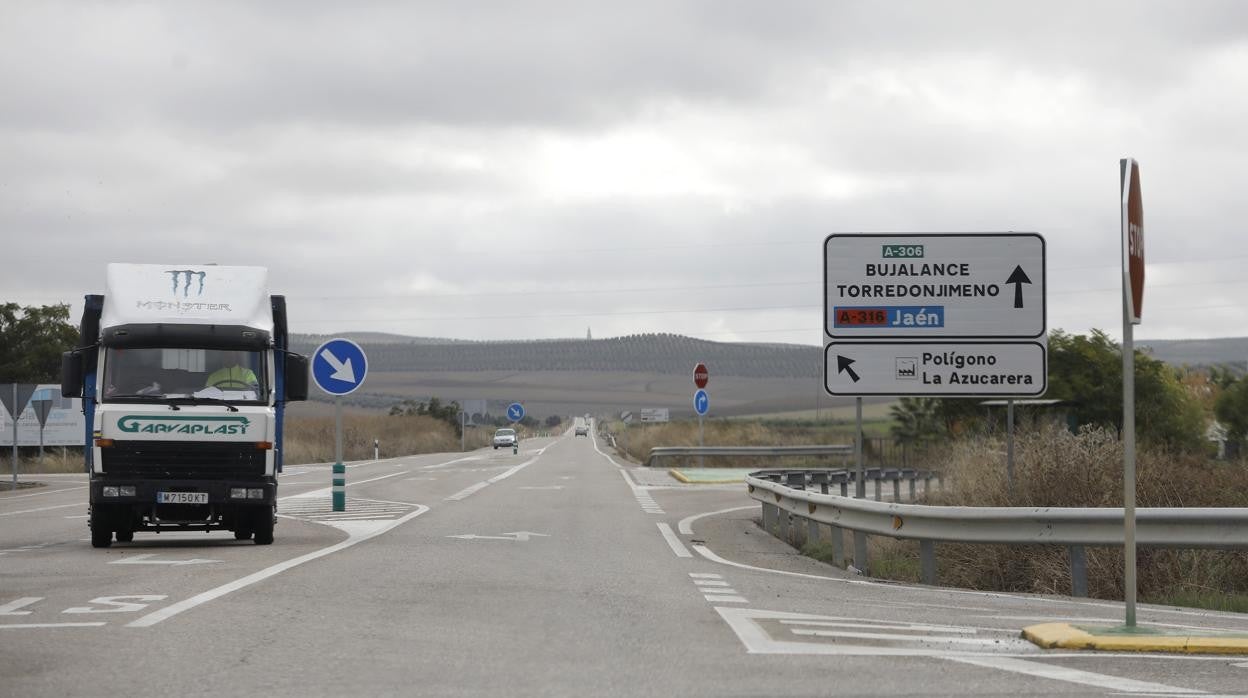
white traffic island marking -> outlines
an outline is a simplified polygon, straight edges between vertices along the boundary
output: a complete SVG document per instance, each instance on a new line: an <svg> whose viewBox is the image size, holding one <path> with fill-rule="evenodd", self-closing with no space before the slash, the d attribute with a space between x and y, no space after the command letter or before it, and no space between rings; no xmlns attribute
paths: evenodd
<svg viewBox="0 0 1248 698"><path fill-rule="evenodd" d="M188 560L168 560L152 559L157 557L156 554L142 554L138 555L131 555L119 560L107 564L120 565L126 564L133 565L165 565L178 566L221 562L221 560L196 558Z"/></svg>
<svg viewBox="0 0 1248 698"><path fill-rule="evenodd" d="M511 533L505 533L499 536L469 534L449 535L445 537L467 540L502 540L523 542L527 542L533 537L549 537L549 535L540 533L530 532L513 532Z"/></svg>
<svg viewBox="0 0 1248 698"><path fill-rule="evenodd" d="M1017 638L1017 630L994 631L978 628L886 621L739 608L716 607L717 611L739 637L750 654L953 657L992 654L1039 655L1042 651L1030 642Z"/></svg>

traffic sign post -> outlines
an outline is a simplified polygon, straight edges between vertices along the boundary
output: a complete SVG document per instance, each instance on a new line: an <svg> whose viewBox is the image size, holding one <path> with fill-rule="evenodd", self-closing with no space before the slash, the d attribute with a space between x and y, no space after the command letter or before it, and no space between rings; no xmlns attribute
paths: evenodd
<svg viewBox="0 0 1248 698"><path fill-rule="evenodd" d="M829 395L856 396L856 496L865 497L862 424L862 395L997 396L1040 396L1047 388L1046 245L1039 233L1003 233L883 234L832 234L824 240L824 389ZM866 536L855 534L855 566L867 573Z"/></svg>
<svg viewBox="0 0 1248 698"><path fill-rule="evenodd" d="M335 397L335 463L333 467L332 494L332 509L337 512L345 511L345 466L343 462L342 431L342 396L352 393L363 384L367 371L367 358L361 347L350 340L337 337L324 343L313 353L312 376L319 389Z"/></svg>
<svg viewBox="0 0 1248 698"><path fill-rule="evenodd" d="M12 487L16 491L18 479L17 475L18 469L18 421L37 386L33 384L27 384L13 383L7 391L0 388L0 401L12 417L12 429L13 433L12 448Z"/></svg>
<svg viewBox="0 0 1248 698"><path fill-rule="evenodd" d="M1144 228L1138 163L1130 158L1120 159L1120 185L1123 298L1123 341L1122 348L1123 384L1124 502L1124 553L1125 625L1131 627L1136 626L1136 599L1137 595L1135 525L1136 491L1135 460L1134 360L1133 325L1141 323L1144 285Z"/></svg>
<svg viewBox="0 0 1248 698"><path fill-rule="evenodd" d="M700 388L695 392L693 402L695 411L698 415L699 425L699 447L704 447L704 438L703 419L709 410L709 394L705 390ZM704 467L704 457L699 454L699 467Z"/></svg>

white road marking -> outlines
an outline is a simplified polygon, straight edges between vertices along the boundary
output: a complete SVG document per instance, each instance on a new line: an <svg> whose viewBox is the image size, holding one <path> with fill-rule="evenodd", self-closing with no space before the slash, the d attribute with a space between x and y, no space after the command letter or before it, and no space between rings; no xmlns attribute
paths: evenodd
<svg viewBox="0 0 1248 698"><path fill-rule="evenodd" d="M456 463L482 460L482 456L469 456L459 458L449 461L433 465L423 466L420 468L426 470L443 468L452 465Z"/></svg>
<svg viewBox="0 0 1248 698"><path fill-rule="evenodd" d="M83 507L87 505L86 501L77 503L51 506L31 509L7 512L0 512L0 517L39 512L72 507Z"/></svg>
<svg viewBox="0 0 1248 698"><path fill-rule="evenodd" d="M1036 622L1100 623L1106 623L1117 626L1122 624L1123 619L1119 617L1092 617L1058 616L1001 615L981 615L973 617L1000 620L1010 620ZM1150 620L1146 625L1189 630L1206 631L1211 630L1209 626L1201 626L1158 622Z"/></svg>
<svg viewBox="0 0 1248 698"><path fill-rule="evenodd" d="M689 573L689 577L696 579L723 579L722 575L718 574L708 573Z"/></svg>
<svg viewBox="0 0 1248 698"><path fill-rule="evenodd" d="M150 627L169 618L225 595L269 578L302 564L347 548L370 539L396 527L428 511L428 506L417 505L417 510L400 519L378 523L383 523L368 530L354 533L348 529L349 536L346 540L319 550L279 563L239 579L209 590L146 615L128 624L127 627Z"/></svg>
<svg viewBox="0 0 1248 698"><path fill-rule="evenodd" d="M638 503L642 508L644 512L654 514L665 514L663 510L645 489L635 484L625 469L620 471Z"/></svg>
<svg viewBox="0 0 1248 698"><path fill-rule="evenodd" d="M708 602L717 603L748 603L748 600L739 596L703 596Z"/></svg>
<svg viewBox="0 0 1248 698"><path fill-rule="evenodd" d="M692 554L682 543L667 523L658 521L657 525L664 539L677 557L682 558L692 558Z"/></svg>
<svg viewBox="0 0 1248 698"><path fill-rule="evenodd" d="M72 607L61 612L64 614L88 614L137 612L147 607L150 603L166 599L167 595L120 595L114 596L99 597L87 602L98 606Z"/></svg>
<svg viewBox="0 0 1248 698"><path fill-rule="evenodd" d="M90 515L73 515L69 516L65 516L64 518L67 519L88 519Z"/></svg>
<svg viewBox="0 0 1248 698"><path fill-rule="evenodd" d="M708 588L700 587L698 590L702 593L708 595L738 595L738 592L734 589L730 587L726 588Z"/></svg>
<svg viewBox="0 0 1248 698"><path fill-rule="evenodd" d="M1201 695L1202 691L1131 679L1009 657L986 656L970 657L946 657L950 661L1031 676L1138 694Z"/></svg>
<svg viewBox="0 0 1248 698"><path fill-rule="evenodd" d="M503 540L525 542L529 541L531 537L535 536L540 537L550 537L549 534L545 534L532 532L514 532L510 533L505 533L500 536L480 535L470 534L449 535L445 537L452 538L470 540L478 540L482 539L491 540Z"/></svg>
<svg viewBox="0 0 1248 698"><path fill-rule="evenodd" d="M0 630L32 629L55 628L69 628L98 627L106 625L106 622L67 622L65 623L45 623L23 624L0 624Z"/></svg>
<svg viewBox="0 0 1248 698"><path fill-rule="evenodd" d="M500 474L486 480L470 486L453 495L444 499L444 501L461 501L484 488L503 480L513 475L517 472L537 461L539 457L535 457L525 462L515 466Z"/></svg>
<svg viewBox="0 0 1248 698"><path fill-rule="evenodd" d="M752 506L747 506L730 508L686 517L678 523L678 529L681 534L688 535L694 535L691 527L693 522L702 518L727 513L749 509L758 509L757 505Z"/></svg>
<svg viewBox="0 0 1248 698"><path fill-rule="evenodd" d="M141 554L139 555L129 555L121 559L108 563L114 565L160 565L179 566L220 562L220 560L208 559L201 559L197 558L188 560L165 560L151 559L156 557L156 554Z"/></svg>
<svg viewBox="0 0 1248 698"><path fill-rule="evenodd" d="M67 487L48 490L34 493L0 497L0 502L3 502L18 499L22 499L30 497L42 496L84 489L86 489L90 486L77 486L73 487Z"/></svg>
<svg viewBox="0 0 1248 698"><path fill-rule="evenodd" d="M695 584L701 587L725 587L730 586L728 582L720 580L695 580Z"/></svg>
<svg viewBox="0 0 1248 698"><path fill-rule="evenodd" d="M0 616L19 616L30 615L32 611L21 611L17 609L32 605L37 602L43 600L44 597L23 597L4 605L0 605Z"/></svg>

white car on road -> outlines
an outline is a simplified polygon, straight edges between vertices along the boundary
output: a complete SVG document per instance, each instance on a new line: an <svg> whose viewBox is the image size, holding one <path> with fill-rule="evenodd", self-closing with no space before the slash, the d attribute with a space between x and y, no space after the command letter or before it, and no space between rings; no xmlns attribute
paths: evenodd
<svg viewBox="0 0 1248 698"><path fill-rule="evenodd" d="M495 431L493 439L493 445L494 449L510 447L514 447L518 445L518 436L515 430L511 428L501 428Z"/></svg>

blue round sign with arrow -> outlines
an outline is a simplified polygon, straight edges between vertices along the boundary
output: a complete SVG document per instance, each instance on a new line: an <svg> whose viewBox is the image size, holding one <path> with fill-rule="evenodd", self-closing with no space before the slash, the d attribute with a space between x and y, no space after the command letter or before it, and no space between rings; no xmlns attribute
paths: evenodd
<svg viewBox="0 0 1248 698"><path fill-rule="evenodd" d="M514 402L509 405L506 411L508 418L511 422L519 422L525 417L525 410L522 404L517 402Z"/></svg>
<svg viewBox="0 0 1248 698"><path fill-rule="evenodd" d="M330 395L339 396L347 395L357 389L363 384L367 370L367 361L364 351L355 343L348 339L336 338L326 342L315 350L312 360L312 378L319 388Z"/></svg>
<svg viewBox="0 0 1248 698"><path fill-rule="evenodd" d="M701 416L706 415L709 410L709 395L706 390L700 389L695 392L693 403L697 414Z"/></svg>

